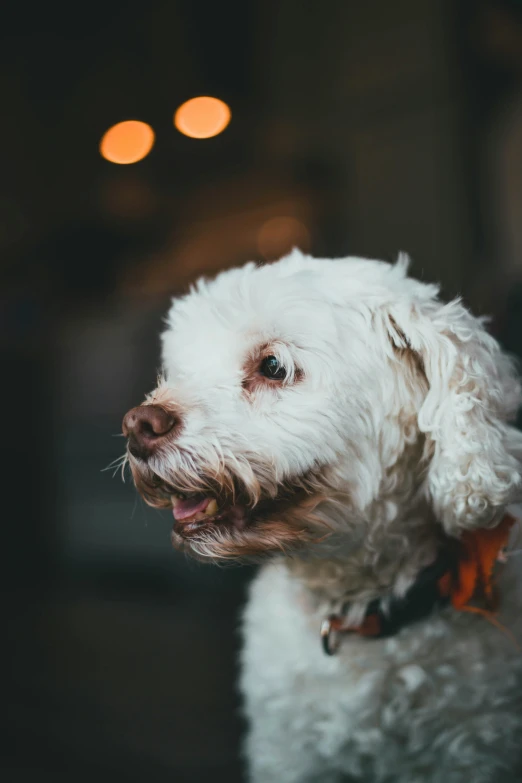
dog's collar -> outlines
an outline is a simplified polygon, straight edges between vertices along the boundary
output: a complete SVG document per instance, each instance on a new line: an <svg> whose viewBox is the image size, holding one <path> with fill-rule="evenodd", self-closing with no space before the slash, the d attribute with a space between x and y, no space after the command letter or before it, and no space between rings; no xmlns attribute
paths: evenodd
<svg viewBox="0 0 522 783"><path fill-rule="evenodd" d="M491 616L496 608L496 598L493 587L493 568L496 561L502 560L502 554L508 540L510 530L515 519L507 513L496 528L463 533L459 542L450 542L439 554L435 561L421 571L404 596L389 598L386 602L383 598L376 599L368 605L363 621L359 626L348 625L345 620L345 606L341 615L331 614L321 624L320 634L324 652L329 655L335 654L340 644L341 634L351 633L370 638L380 638L392 636L406 626L425 618L435 609L451 604L456 610L473 611ZM468 605L473 598L478 598L485 604L485 608Z"/></svg>
<svg viewBox="0 0 522 783"><path fill-rule="evenodd" d="M331 614L323 621L320 632L324 652L329 655L334 655L340 645L341 633L354 633L360 636L372 638L380 638L392 636L404 627L428 616L434 609L448 604L449 596L443 589L446 575L451 573L454 561L449 550L442 550L435 562L422 570L405 594L400 597L392 597L386 601L380 598L373 600L368 606L362 623L358 626L348 625L344 618L348 605L344 606L341 615Z"/></svg>

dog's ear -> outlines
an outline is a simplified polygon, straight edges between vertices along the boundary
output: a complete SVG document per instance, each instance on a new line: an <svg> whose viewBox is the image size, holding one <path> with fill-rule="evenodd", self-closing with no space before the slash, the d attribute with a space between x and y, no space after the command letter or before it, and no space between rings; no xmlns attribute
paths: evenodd
<svg viewBox="0 0 522 783"><path fill-rule="evenodd" d="M522 451L522 435L506 423L516 414L520 401L520 388L512 362L501 350L496 340L486 332L483 321L472 316L458 299L445 305L438 300L436 288L407 280L412 284L411 295L387 308L386 326L394 347L413 353L420 373L424 373L428 389L418 414L418 427L431 439L433 452L427 475L427 491L437 517L450 535L458 535L462 530L493 526L498 522L506 505L516 500L521 486L521 466L515 453Z"/></svg>

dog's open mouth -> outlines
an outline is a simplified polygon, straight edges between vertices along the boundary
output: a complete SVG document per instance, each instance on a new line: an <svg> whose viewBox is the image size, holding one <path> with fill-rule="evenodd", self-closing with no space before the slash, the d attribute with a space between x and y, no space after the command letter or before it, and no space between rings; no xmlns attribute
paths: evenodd
<svg viewBox="0 0 522 783"><path fill-rule="evenodd" d="M286 479L255 497L234 476L225 474L219 482L216 476L189 477L190 487L184 485L183 476L168 476L157 473L149 466L142 466L137 460L131 459L130 464L136 486L147 503L157 508L168 508L173 512L174 522L171 537L174 547L203 560L211 559L222 560L242 559L253 560L270 552L294 550L316 539L319 531L324 536L323 521L313 512L325 496L318 471L310 471L306 474Z"/></svg>
<svg viewBox="0 0 522 783"><path fill-rule="evenodd" d="M246 526L246 508L242 505L233 503L219 502L215 497L200 494L189 496L174 493L171 497L174 520L174 531L184 538L200 533L216 525L225 527L230 529L241 530Z"/></svg>

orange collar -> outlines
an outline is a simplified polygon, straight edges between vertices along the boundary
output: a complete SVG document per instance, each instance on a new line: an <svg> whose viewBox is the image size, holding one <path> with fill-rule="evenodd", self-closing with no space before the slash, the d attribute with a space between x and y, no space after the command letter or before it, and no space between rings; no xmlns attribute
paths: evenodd
<svg viewBox="0 0 522 783"><path fill-rule="evenodd" d="M506 514L495 528L464 532L456 545L454 553L442 551L436 561L421 572L416 580L403 597L391 599L384 610L381 599L371 602L360 626L348 626L342 615L331 615L321 624L321 638L324 651L331 656L338 650L341 633L352 633L366 637L381 638L395 634L404 626L428 616L436 606L451 605L455 610L478 613L498 627L518 645L508 629L501 625L495 615L498 605L498 596L494 583L494 563L505 561L504 553L515 518Z"/></svg>
<svg viewBox="0 0 522 783"><path fill-rule="evenodd" d="M459 554L456 574L446 573L438 584L441 594L449 597L454 608L458 610L473 610L478 609L484 612L494 612L498 607L498 599L493 580L495 563L503 561L511 529L516 520L511 514L506 514L495 528L464 532L461 537ZM484 608L469 605L472 600L484 603Z"/></svg>

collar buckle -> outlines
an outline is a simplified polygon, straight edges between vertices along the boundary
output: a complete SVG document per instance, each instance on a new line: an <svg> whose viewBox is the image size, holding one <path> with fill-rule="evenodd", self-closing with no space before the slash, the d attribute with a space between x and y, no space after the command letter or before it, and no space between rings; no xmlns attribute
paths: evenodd
<svg viewBox="0 0 522 783"><path fill-rule="evenodd" d="M334 614L330 615L322 621L320 629L320 635L322 647L325 654L329 656L332 656L336 654L340 645L340 618Z"/></svg>

